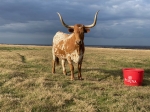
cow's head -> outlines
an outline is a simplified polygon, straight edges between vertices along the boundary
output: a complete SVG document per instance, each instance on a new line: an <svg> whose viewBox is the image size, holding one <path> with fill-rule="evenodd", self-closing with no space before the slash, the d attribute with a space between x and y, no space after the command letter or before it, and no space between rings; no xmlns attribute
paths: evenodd
<svg viewBox="0 0 150 112"><path fill-rule="evenodd" d="M65 22L64 22L62 17L58 12L58 14L60 18L60 20L63 26L64 26L69 29L67 30L72 33L74 33L76 41L75 39L75 41L77 45L81 45L83 43L84 37L84 33L86 33L90 32L90 28L94 27L96 25L97 17L99 11L97 11L95 15L94 22L90 25L74 24L76 25L72 26L65 24Z"/></svg>

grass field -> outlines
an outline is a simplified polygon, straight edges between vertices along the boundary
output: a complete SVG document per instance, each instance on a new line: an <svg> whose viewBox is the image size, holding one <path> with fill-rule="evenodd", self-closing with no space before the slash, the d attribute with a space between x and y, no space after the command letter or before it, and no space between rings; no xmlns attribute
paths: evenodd
<svg viewBox="0 0 150 112"><path fill-rule="evenodd" d="M78 80L70 81L70 73L68 65L66 65L67 71L67 76L63 76L61 66L56 66L56 74L51 74L51 59L52 61L51 46L24 46L4 45L0 45L0 111L3 112L149 112L150 110L150 50L141 50L121 49L99 48L91 48L87 47L85 53L82 69L83 81ZM122 69L127 67L131 67L142 68L145 70L144 77L143 86L134 87L126 86L123 83ZM77 79L77 69L75 69L75 76ZM75 68L77 67L75 63Z"/></svg>

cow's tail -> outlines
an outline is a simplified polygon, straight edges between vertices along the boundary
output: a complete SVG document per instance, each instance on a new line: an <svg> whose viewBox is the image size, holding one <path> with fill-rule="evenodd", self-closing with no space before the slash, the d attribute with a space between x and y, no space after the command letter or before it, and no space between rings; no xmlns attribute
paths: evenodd
<svg viewBox="0 0 150 112"><path fill-rule="evenodd" d="M57 56L55 59L56 65L59 65L59 58Z"/></svg>

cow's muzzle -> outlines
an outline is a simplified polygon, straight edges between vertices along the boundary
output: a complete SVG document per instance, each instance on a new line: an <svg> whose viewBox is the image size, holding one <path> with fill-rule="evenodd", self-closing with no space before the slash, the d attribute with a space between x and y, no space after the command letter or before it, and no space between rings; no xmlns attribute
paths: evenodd
<svg viewBox="0 0 150 112"><path fill-rule="evenodd" d="M81 40L77 40L76 43L77 45L81 45L82 43L82 41Z"/></svg>

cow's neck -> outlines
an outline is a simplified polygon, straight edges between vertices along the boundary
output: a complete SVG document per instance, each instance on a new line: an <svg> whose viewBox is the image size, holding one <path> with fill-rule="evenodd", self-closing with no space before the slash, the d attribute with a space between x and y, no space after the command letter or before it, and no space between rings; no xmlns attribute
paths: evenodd
<svg viewBox="0 0 150 112"><path fill-rule="evenodd" d="M77 45L75 41L76 41L75 34L73 32L72 41L73 39L75 50L76 48L79 56L82 51L84 46L84 42L81 43L83 44Z"/></svg>

